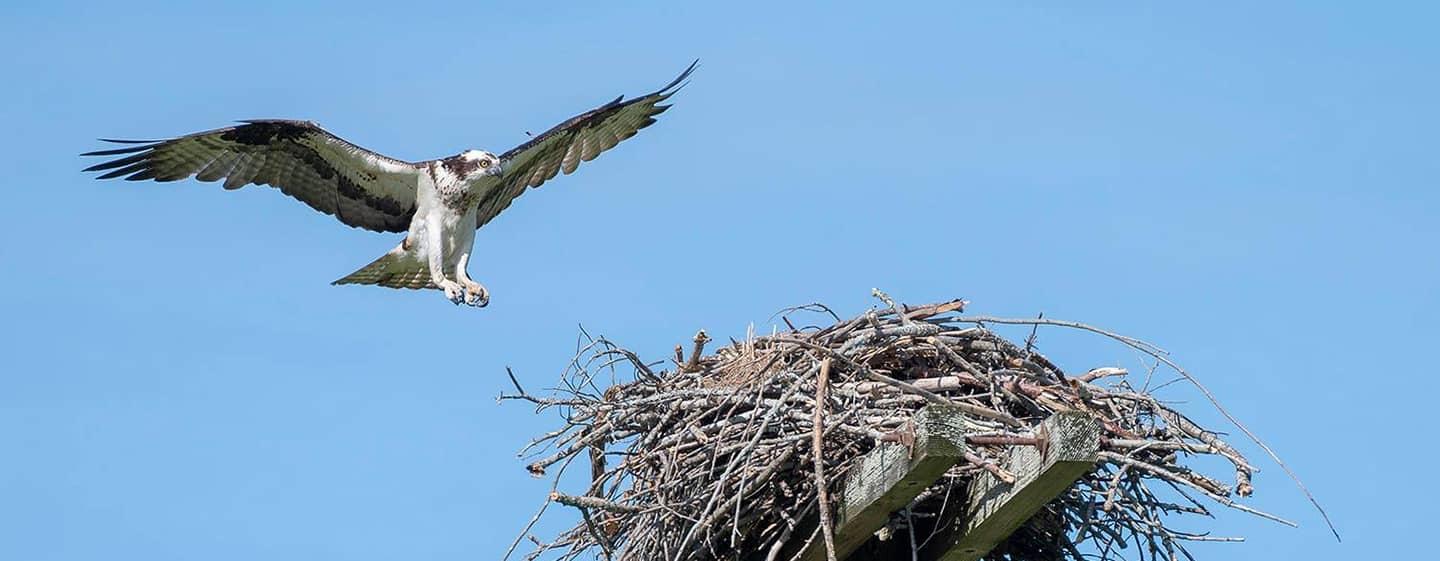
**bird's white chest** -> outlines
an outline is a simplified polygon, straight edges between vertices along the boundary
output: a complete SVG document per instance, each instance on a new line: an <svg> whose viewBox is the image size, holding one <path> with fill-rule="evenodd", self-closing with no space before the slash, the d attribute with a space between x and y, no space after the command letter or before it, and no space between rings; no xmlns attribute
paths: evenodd
<svg viewBox="0 0 1440 561"><path fill-rule="evenodd" d="M438 255L448 267L462 252L468 254L475 230L475 210L478 198L469 194L469 190L464 188L448 187L442 184L430 183L421 185L418 192L417 209L412 221L408 238L420 256Z"/></svg>

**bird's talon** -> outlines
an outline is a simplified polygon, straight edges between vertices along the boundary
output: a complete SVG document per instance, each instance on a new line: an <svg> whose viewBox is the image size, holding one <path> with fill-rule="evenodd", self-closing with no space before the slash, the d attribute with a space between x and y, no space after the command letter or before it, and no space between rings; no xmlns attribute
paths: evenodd
<svg viewBox="0 0 1440 561"><path fill-rule="evenodd" d="M466 283L466 293L465 304L476 307L484 307L488 305L489 299L488 290L482 285L472 281Z"/></svg>
<svg viewBox="0 0 1440 561"><path fill-rule="evenodd" d="M457 305L464 301L464 289L457 283L447 280L440 285L443 290L447 299Z"/></svg>

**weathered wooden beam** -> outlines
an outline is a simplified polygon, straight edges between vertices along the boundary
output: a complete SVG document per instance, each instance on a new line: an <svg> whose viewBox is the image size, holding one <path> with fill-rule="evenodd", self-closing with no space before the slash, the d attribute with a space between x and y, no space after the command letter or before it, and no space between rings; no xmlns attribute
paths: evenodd
<svg viewBox="0 0 1440 561"><path fill-rule="evenodd" d="M1015 446L1010 449L1010 458L1005 468L1016 476L1015 484L1007 484L987 472L976 476L968 493L968 503L961 515L942 522L941 531L921 555L928 561L977 561L1004 540L1043 507L1070 487L1077 479L1091 470L1098 458L1101 428L1096 418L1082 412L1072 411L1057 413L1042 423L1040 432L1044 439L1044 446Z"/></svg>
<svg viewBox="0 0 1440 561"><path fill-rule="evenodd" d="M913 448L894 443L884 443L865 455L849 473L837 498L834 541L837 559L845 559L884 526L892 513L903 508L923 490L933 483L963 457L965 425L962 411L955 406L931 405L916 413ZM805 561L819 561L827 558L823 541L817 537L798 558Z"/></svg>

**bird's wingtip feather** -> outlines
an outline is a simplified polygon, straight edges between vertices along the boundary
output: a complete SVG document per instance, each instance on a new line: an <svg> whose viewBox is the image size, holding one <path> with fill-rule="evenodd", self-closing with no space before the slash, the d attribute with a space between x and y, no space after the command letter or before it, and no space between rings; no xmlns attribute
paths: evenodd
<svg viewBox="0 0 1440 561"><path fill-rule="evenodd" d="M126 139L98 138L97 140L104 142L123 144L145 144L163 142L159 140L148 140Z"/></svg>

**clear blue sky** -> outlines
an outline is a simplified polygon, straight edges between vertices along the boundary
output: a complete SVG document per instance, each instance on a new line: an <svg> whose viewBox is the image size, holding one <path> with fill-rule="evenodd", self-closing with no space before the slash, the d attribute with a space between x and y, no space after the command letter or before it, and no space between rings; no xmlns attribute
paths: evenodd
<svg viewBox="0 0 1440 561"><path fill-rule="evenodd" d="M868 308L871 286L913 303L965 296L979 313L1080 319L1146 338L1170 350L1288 458L1330 510L1347 540L1338 546L1277 468L1261 473L1255 504L1302 521L1297 531L1231 512L1187 527L1248 535L1250 544L1196 548L1209 559L1400 557L1433 529L1434 320L1440 309L1437 71L1437 9L1428 3L1218 3L1166 7L941 2L903 6L726 2L710 8L599 3L574 8L349 1L332 5L32 2L7 5L0 21L0 114L7 236L0 250L0 560L494 560L543 498L547 483L529 478L513 452L556 420L494 401L509 365L527 385L542 386L560 374L582 324L658 359L699 328L737 338L784 306L821 300L849 315ZM471 272L493 291L489 309L453 308L436 294L328 285L394 245L397 237L349 229L265 187L225 193L213 184L98 183L79 171L95 137L167 137L257 116L313 119L354 142L409 160L476 148L500 151L595 103L660 86L697 56L703 64L662 122L572 175L528 194L478 235ZM1134 354L1096 339L1042 334L1041 347L1070 369L1136 364ZM1194 401L1199 420L1216 416Z"/></svg>

